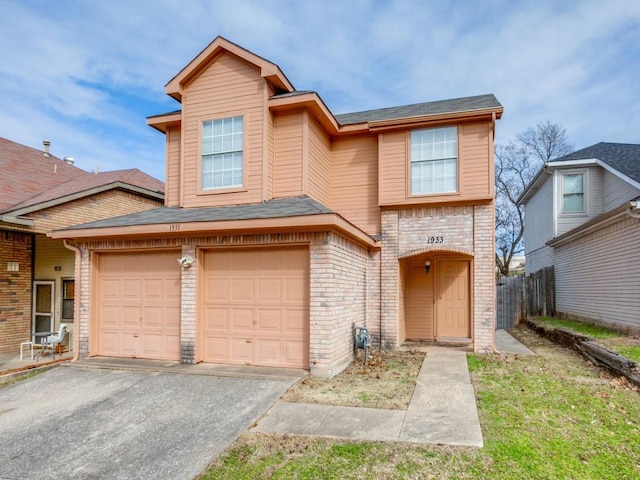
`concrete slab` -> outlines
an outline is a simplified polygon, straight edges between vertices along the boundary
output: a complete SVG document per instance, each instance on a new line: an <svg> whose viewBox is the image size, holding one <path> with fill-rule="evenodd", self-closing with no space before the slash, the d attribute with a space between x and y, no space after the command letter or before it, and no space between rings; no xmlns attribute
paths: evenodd
<svg viewBox="0 0 640 480"><path fill-rule="evenodd" d="M256 379L115 370L56 367L29 379L0 389L0 478L79 479L94 478L192 480L240 434L256 421L292 384L293 380Z"/></svg>
<svg viewBox="0 0 640 480"><path fill-rule="evenodd" d="M502 355L510 354L531 355L536 355L534 353L511 335L505 329L498 329L495 333L496 350Z"/></svg>
<svg viewBox="0 0 640 480"><path fill-rule="evenodd" d="M273 406L254 428L256 432L309 435L379 441L401 441L417 443L459 445L481 447L483 442L473 387L470 381L465 352L436 346L427 348L427 355L421 368L408 410L388 410L279 402Z"/></svg>

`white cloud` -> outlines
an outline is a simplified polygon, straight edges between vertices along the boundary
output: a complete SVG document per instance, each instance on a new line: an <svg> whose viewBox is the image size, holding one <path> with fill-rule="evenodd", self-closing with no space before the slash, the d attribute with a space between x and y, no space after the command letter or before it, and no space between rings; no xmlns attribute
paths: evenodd
<svg viewBox="0 0 640 480"><path fill-rule="evenodd" d="M297 88L316 90L335 113L494 92L506 109L497 129L499 142L540 121L549 120L563 125L578 148L600 141L640 142L638 66L640 62L640 3L631 0L597 1L491 1L483 2L365 1L224 1L192 0L187 3L164 0L90 2L67 0L52 2L5 0L0 6L0 46L4 56L0 72L0 86L6 99L0 112L0 135L39 148L43 138L50 137L53 143L91 169L98 163L101 169L137 167L163 178L163 137L145 125L145 117L180 107L164 94L164 85L219 34L278 64Z"/></svg>

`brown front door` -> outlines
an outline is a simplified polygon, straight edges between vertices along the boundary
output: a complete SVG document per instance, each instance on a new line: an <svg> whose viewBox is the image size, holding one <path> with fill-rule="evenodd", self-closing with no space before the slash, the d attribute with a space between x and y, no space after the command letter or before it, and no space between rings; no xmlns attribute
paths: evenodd
<svg viewBox="0 0 640 480"><path fill-rule="evenodd" d="M440 260L437 266L437 307L436 334L438 338L448 338L465 339L470 338L470 285L469 270L470 262L466 260Z"/></svg>

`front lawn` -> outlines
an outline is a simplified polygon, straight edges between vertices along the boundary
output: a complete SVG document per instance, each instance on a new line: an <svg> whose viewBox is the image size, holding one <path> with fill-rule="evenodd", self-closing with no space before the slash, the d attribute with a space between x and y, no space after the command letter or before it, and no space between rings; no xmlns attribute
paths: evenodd
<svg viewBox="0 0 640 480"><path fill-rule="evenodd" d="M576 354L537 336L527 329L519 328L515 333L537 356L505 356L469 355L470 372L476 392L485 445L483 449L376 442L353 442L331 439L246 433L208 469L202 479L518 479L640 479L640 395L586 362Z"/></svg>

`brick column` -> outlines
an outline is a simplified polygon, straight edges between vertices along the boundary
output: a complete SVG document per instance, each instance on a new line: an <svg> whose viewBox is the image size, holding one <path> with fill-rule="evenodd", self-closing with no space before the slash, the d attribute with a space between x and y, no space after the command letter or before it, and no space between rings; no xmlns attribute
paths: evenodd
<svg viewBox="0 0 640 480"><path fill-rule="evenodd" d="M381 228L382 240L381 263L381 327L380 335L382 342L382 347L394 349L398 346L399 296L399 272L398 251L399 238L398 223L398 212L394 210L390 211L384 210L381 214Z"/></svg>
<svg viewBox="0 0 640 480"><path fill-rule="evenodd" d="M196 318L196 291L198 262L196 256L195 247L192 245L184 245L182 248L182 256L192 256L195 260L192 266L186 268L182 268L181 287L180 320L180 362L184 364L194 364L196 360L196 339L197 335L196 330L197 325Z"/></svg>
<svg viewBox="0 0 640 480"><path fill-rule="evenodd" d="M78 350L78 359L85 359L89 353L89 324L91 293L91 284L90 251L86 248L81 248L80 258L76 258L76 262L80 261L80 279L79 298L76 300L79 301L79 318L75 320L78 323L74 327L74 335L78 336L76 343Z"/></svg>
<svg viewBox="0 0 640 480"><path fill-rule="evenodd" d="M474 295L473 316L474 338L474 352L479 353L490 353L494 352L495 326L495 251L494 204L489 205L474 205Z"/></svg>

